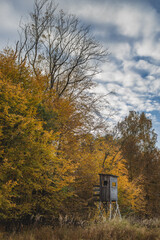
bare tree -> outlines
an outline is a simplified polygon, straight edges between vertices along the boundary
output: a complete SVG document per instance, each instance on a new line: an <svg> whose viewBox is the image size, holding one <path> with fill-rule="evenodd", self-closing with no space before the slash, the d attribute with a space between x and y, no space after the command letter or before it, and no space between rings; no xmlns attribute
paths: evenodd
<svg viewBox="0 0 160 240"><path fill-rule="evenodd" d="M108 51L103 49L101 45L97 42L91 34L89 27L85 27L75 16L65 14L62 10L58 11L57 6L55 6L51 0L35 0L33 12L30 15L30 20L28 23L21 25L20 39L17 47L17 51L20 63L27 60L33 68L35 75L40 70L44 72L48 78L47 87L46 85L47 90L52 88L56 92L58 97L66 95L74 98L79 95L85 90L90 88L93 84L92 79L100 71L99 64L106 60L106 56L108 55Z"/></svg>

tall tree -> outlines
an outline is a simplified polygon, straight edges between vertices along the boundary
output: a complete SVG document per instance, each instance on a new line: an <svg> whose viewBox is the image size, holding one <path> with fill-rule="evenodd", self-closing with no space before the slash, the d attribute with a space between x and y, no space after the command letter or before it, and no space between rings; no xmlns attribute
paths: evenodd
<svg viewBox="0 0 160 240"><path fill-rule="evenodd" d="M18 62L20 64L26 61L32 68L35 75L38 76L40 71L45 77L44 86L45 84L45 92L53 93L58 98L68 98L70 102L77 104L77 112L85 115L85 122L88 129L93 130L93 128L97 128L105 125L100 118L93 120L95 113L98 108L97 102L99 99L88 92L95 84L93 80L96 74L100 73L100 64L107 60L108 51L101 46L101 45L92 35L89 27L84 26L75 16L66 14L61 10L59 11L57 7L51 0L35 0L33 10L30 14L29 22L21 25L19 42L17 42L16 49L16 53L18 56Z"/></svg>
<svg viewBox="0 0 160 240"><path fill-rule="evenodd" d="M20 40L17 44L17 50L19 57L19 61L24 61L26 58L33 68L36 75L39 68L42 69L48 77L48 82L47 89L54 89L59 97L65 94L66 95L74 96L80 95L82 91L91 86L93 77L99 72L99 63L105 60L106 55L108 54L90 33L89 28L82 25L78 19L74 16L65 14L62 10L58 11L56 6L49 0L35 0L33 12L30 15L30 21L21 27Z"/></svg>
<svg viewBox="0 0 160 240"><path fill-rule="evenodd" d="M139 186L144 189L145 193L146 207L146 215L153 215L157 213L157 211L153 209L153 207L155 200L158 196L159 187L158 174L157 170L159 167L160 162L159 157L159 152L156 147L157 136L155 132L152 128L152 121L146 117L144 113L139 114L139 113L132 111L122 122L118 123L118 127L122 151L124 156L127 161L127 165L129 173L129 177L130 181L137 181L139 178L144 180L142 181L138 181ZM155 209L159 208L156 204Z"/></svg>

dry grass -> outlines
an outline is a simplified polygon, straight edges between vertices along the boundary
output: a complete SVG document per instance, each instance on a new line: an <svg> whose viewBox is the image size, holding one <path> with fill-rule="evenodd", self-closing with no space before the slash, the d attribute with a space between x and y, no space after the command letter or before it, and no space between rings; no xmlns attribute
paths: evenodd
<svg viewBox="0 0 160 240"><path fill-rule="evenodd" d="M147 227L141 225L141 226L133 224L132 225L126 220L121 221L115 220L116 221L104 222L95 224L91 224L83 228L81 227L66 226L58 227L54 229L50 226L45 226L38 228L31 229L25 230L19 233L11 233L9 234L5 232L0 232L0 239L3 240L91 240L89 239L96 240L160 240L160 232L158 227L157 229L158 220L154 228L148 229L148 224ZM152 224L153 226L153 221Z"/></svg>

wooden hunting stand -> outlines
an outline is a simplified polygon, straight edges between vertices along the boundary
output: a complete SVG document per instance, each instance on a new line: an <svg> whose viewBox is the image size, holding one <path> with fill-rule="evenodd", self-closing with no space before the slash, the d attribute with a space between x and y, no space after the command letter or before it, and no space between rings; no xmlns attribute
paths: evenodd
<svg viewBox="0 0 160 240"><path fill-rule="evenodd" d="M108 212L109 210L109 219L116 218L114 217L119 216L121 219L121 216L118 203L118 182L117 180L118 176L110 174L99 174L100 178L100 185L98 185L94 186L94 196L98 197L99 199L99 205L100 215L102 216L105 208L105 212Z"/></svg>

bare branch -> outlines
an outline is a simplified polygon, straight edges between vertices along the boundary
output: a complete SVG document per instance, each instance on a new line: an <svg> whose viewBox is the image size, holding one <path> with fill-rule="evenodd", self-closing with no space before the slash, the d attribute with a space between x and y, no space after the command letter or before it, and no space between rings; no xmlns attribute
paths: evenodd
<svg viewBox="0 0 160 240"><path fill-rule="evenodd" d="M51 0L35 0L33 12L30 15L30 21L21 28L19 50L18 48L19 60L23 61L27 60L33 68L35 75L38 68L47 75L49 82L49 89L54 89L59 97L70 93L74 94L78 86L80 94L82 94L81 88L82 84L86 85L86 82L92 82L93 77L100 72L100 63L104 61L108 55L108 51L103 49L99 43L91 36L89 27L84 27L75 16L65 14L62 10L58 12L56 7Z"/></svg>

